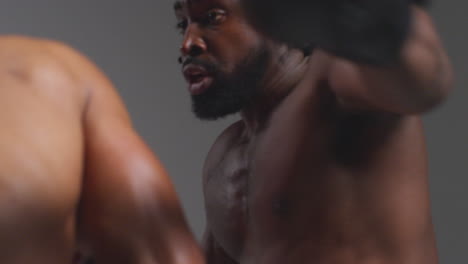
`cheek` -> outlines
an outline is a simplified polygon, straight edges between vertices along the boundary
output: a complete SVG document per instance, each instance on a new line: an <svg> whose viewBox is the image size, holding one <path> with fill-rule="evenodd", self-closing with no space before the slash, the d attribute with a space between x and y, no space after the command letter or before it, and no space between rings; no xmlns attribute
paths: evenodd
<svg viewBox="0 0 468 264"><path fill-rule="evenodd" d="M254 50L258 49L258 48L262 42L262 40L258 33L252 31L241 27L236 30L230 30L229 33L220 34L212 39L212 53L223 67L226 71L230 72L234 71L236 66L240 63Z"/></svg>

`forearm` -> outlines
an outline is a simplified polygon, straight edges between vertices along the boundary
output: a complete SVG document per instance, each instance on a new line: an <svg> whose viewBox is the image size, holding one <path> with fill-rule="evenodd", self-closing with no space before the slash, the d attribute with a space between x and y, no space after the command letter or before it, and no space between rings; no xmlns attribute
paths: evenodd
<svg viewBox="0 0 468 264"><path fill-rule="evenodd" d="M418 8L413 8L413 23L409 36L401 50L400 56L395 64L379 67L359 64L340 58L335 58L330 68L329 79L333 88L338 96L349 99L350 104L360 104L367 108L403 114L412 114L425 112L437 105L445 98L452 85L452 72L451 65L428 15L422 10Z"/></svg>
<svg viewBox="0 0 468 264"><path fill-rule="evenodd" d="M427 0L412 0L412 6L407 0L357 1L342 0L338 1L326 1L314 0L306 1L294 0L288 1L242 0L251 21L258 29L277 41L286 43L291 47L302 48L306 43L316 48L315 57L324 58L326 71L320 71L321 79L329 82L331 88L344 107L359 108L375 111L382 111L403 114L411 114L422 113L431 109L442 101L448 92L452 82L452 72L450 64L429 16L423 9ZM326 54L321 56L316 54Z"/></svg>

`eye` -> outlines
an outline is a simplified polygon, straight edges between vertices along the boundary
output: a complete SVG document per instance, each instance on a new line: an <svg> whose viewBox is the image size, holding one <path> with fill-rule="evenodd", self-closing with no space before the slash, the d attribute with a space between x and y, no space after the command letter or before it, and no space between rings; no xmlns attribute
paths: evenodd
<svg viewBox="0 0 468 264"><path fill-rule="evenodd" d="M176 29L182 34L184 33L188 25L188 23L186 19L179 21L176 25Z"/></svg>
<svg viewBox="0 0 468 264"><path fill-rule="evenodd" d="M224 10L218 9L213 9L209 11L208 11L206 15L206 23L210 25L217 25L223 22L226 18L226 13Z"/></svg>

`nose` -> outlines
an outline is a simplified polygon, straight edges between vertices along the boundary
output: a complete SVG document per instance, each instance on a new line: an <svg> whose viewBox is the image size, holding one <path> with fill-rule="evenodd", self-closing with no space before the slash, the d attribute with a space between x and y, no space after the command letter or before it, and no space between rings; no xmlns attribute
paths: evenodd
<svg viewBox="0 0 468 264"><path fill-rule="evenodd" d="M184 56L188 56L195 57L200 55L206 52L207 48L206 44L201 35L199 29L196 25L192 24L186 29L186 31L182 45L180 49L182 55Z"/></svg>

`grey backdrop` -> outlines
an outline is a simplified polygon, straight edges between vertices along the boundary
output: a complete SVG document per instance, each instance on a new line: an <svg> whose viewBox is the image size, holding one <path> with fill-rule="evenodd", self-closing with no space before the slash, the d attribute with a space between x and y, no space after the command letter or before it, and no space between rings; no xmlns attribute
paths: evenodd
<svg viewBox="0 0 468 264"><path fill-rule="evenodd" d="M204 218L201 188L201 169L204 158L214 138L233 118L217 122L201 122L194 118L190 111L189 99L176 60L180 37L175 32L171 0L84 0L76 1L54 0L1 0L0 5L0 33L24 34L57 39L70 44L93 59L110 77L123 97L133 118L136 128L160 158L172 176L194 233L199 237L204 227ZM456 69L457 78L456 89L444 106L425 116L430 163L430 175L434 221L435 221L441 260L443 264L468 264L468 194L465 190L468 186L468 127L467 110L468 58L466 50L468 46L468 24L464 18L468 5L466 1L438 0L431 10Z"/></svg>

